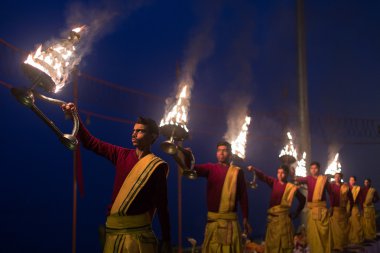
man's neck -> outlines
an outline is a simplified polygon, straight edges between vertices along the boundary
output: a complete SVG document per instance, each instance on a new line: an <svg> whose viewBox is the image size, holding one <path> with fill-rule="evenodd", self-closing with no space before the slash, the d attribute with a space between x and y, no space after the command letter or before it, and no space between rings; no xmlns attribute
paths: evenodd
<svg viewBox="0 0 380 253"><path fill-rule="evenodd" d="M312 177L316 179L317 177L318 179L319 174L315 175L312 175Z"/></svg>
<svg viewBox="0 0 380 253"><path fill-rule="evenodd" d="M148 154L150 154L151 153L150 148L140 149L141 148L136 148L136 154L139 160L141 159Z"/></svg>

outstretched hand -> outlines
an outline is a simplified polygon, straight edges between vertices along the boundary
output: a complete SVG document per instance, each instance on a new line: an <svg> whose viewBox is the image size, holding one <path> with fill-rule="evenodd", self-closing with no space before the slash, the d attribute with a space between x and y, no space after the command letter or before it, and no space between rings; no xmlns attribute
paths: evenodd
<svg viewBox="0 0 380 253"><path fill-rule="evenodd" d="M250 165L247 167L248 171L253 172L256 170L254 166Z"/></svg>
<svg viewBox="0 0 380 253"><path fill-rule="evenodd" d="M70 113L76 111L76 107L74 103L69 102L69 103L64 104L61 106L62 110L66 113Z"/></svg>

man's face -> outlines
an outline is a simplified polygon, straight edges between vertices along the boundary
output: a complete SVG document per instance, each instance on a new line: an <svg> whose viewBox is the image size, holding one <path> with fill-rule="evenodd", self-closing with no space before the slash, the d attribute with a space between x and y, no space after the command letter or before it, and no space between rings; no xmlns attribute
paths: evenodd
<svg viewBox="0 0 380 253"><path fill-rule="evenodd" d="M350 185L353 186L356 184L356 181L354 177L350 177L349 182Z"/></svg>
<svg viewBox="0 0 380 253"><path fill-rule="evenodd" d="M368 180L364 180L364 186L369 187L370 187L370 182Z"/></svg>
<svg viewBox="0 0 380 253"><path fill-rule="evenodd" d="M340 183L342 179L341 175L338 173L337 172L334 176L334 178L335 182L339 182Z"/></svg>
<svg viewBox="0 0 380 253"><path fill-rule="evenodd" d="M283 168L278 168L277 173L277 179L282 182L285 182L287 177L287 175Z"/></svg>
<svg viewBox="0 0 380 253"><path fill-rule="evenodd" d="M153 141L153 135L147 130L147 126L137 123L134 126L134 128L132 134L132 143L134 147L141 149L143 149L151 145Z"/></svg>
<svg viewBox="0 0 380 253"><path fill-rule="evenodd" d="M319 167L318 169L317 165L314 164L310 166L310 174L313 176L318 176L319 174Z"/></svg>
<svg viewBox="0 0 380 253"><path fill-rule="evenodd" d="M218 163L229 163L231 158L231 153L227 146L218 146L217 149L216 155Z"/></svg>

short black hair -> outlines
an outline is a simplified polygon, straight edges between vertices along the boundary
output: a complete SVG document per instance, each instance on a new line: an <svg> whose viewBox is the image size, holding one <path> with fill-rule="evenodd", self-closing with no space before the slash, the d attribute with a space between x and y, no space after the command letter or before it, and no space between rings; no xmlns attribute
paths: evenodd
<svg viewBox="0 0 380 253"><path fill-rule="evenodd" d="M230 143L224 140L220 141L217 143L217 148L220 146L226 146L229 152L230 151L232 150L231 145Z"/></svg>
<svg viewBox="0 0 380 253"><path fill-rule="evenodd" d="M159 128L157 124L154 119L148 118L146 118L139 116L135 123L137 124L141 124L146 126L149 133L150 133L157 136L156 137L153 142L153 144L155 140L156 140L159 135Z"/></svg>
<svg viewBox="0 0 380 253"><path fill-rule="evenodd" d="M357 181L357 177L352 175L351 177L350 175L350 178L354 178L355 181Z"/></svg>
<svg viewBox="0 0 380 253"><path fill-rule="evenodd" d="M283 164L277 169L283 169L286 174L288 175L290 170L288 165L284 164Z"/></svg>
<svg viewBox="0 0 380 253"><path fill-rule="evenodd" d="M343 180L344 176L342 172L337 172L333 175L335 176L335 174L339 174Z"/></svg>
<svg viewBox="0 0 380 253"><path fill-rule="evenodd" d="M310 167L314 165L317 166L318 169L320 169L320 163L316 161L314 161L310 163Z"/></svg>
<svg viewBox="0 0 380 253"><path fill-rule="evenodd" d="M366 181L366 179L369 183L373 183L372 182L370 178L365 178L364 181Z"/></svg>

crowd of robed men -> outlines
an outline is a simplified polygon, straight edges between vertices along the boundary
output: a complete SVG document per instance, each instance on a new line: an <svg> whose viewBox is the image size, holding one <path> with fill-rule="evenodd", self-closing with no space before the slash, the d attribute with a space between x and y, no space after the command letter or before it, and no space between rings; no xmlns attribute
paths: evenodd
<svg viewBox="0 0 380 253"><path fill-rule="evenodd" d="M356 177L350 177L349 184L342 183L342 173L335 174L333 183L327 176L320 173L320 164L314 161L310 166L310 176L296 178L297 184L288 182L289 167L284 164L277 169L277 178L269 177L253 166L248 166L248 171L254 171L259 179L267 184L272 189L267 217L267 225L264 248L267 253L293 252L294 245L292 220L299 216L307 201L308 215L306 227L307 245L311 253L329 252L333 250L341 250L348 244L359 244L366 240L373 240L376 236L376 227L374 203L379 199L377 192L371 185L371 179L365 179L363 187L356 186ZM106 237L103 253L115 252L130 253L172 252L167 192L167 176L169 172L168 164L151 152L151 147L159 135L159 128L153 119L139 117L134 125L131 138L133 149L121 147L98 139L89 132L81 121L77 137L84 147L111 161L115 167L115 177L111 201L106 218ZM248 221L248 197L243 170L231 162L231 146L226 140L217 144L216 153L217 162L195 165L194 169L199 177L207 178L207 220L201 252L239 253L244 251L242 234L249 235L252 229ZM152 220L155 215L159 218L162 237L159 245L152 228ZM65 112L77 110L73 102L61 106ZM237 208L240 204L243 220L241 231L238 220ZM295 213L290 213L294 196L299 203ZM307 185L307 198L300 192L299 185ZM330 197L330 209L327 208L326 195Z"/></svg>

